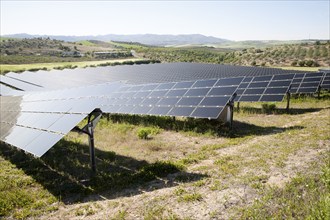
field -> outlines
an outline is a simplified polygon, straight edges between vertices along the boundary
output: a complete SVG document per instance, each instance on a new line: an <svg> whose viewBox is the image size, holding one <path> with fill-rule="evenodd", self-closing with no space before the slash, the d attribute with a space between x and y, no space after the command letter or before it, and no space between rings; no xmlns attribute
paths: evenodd
<svg viewBox="0 0 330 220"><path fill-rule="evenodd" d="M92 61L72 62L64 62L44 63L23 64L0 64L0 74L12 71L13 72L21 72L27 70L39 69L46 68L49 70L60 67L75 66L79 68L83 68L87 66L95 66L100 64L109 63L119 62L130 61L136 61L141 60L143 59L135 58L131 58L127 59L118 59L104 60Z"/></svg>
<svg viewBox="0 0 330 220"><path fill-rule="evenodd" d="M233 129L231 130L217 123L201 120L187 120L179 119L175 122L170 118L140 117L124 117L114 116L102 118L95 131L97 166L98 171L94 175L90 172L88 143L85 135L70 133L40 159L31 156L2 144L0 148L0 218L77 219L242 219L329 219L330 184L330 100L329 93L323 93L320 99L312 97L293 97L289 114L284 110L286 102L276 103L276 110L262 108L260 103L240 103L240 111L235 112ZM141 130L149 130L151 134L146 140L138 137Z"/></svg>

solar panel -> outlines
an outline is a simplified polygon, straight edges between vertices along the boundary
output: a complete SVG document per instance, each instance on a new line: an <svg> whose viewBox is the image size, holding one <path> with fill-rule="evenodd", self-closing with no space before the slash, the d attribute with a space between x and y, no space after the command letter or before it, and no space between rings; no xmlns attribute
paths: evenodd
<svg viewBox="0 0 330 220"><path fill-rule="evenodd" d="M299 74L295 74L295 76L292 82L291 88L290 91L292 93L314 93L318 91L318 90L321 85L322 80L324 77L322 72L317 72L319 73L311 73Z"/></svg>
<svg viewBox="0 0 330 220"><path fill-rule="evenodd" d="M270 101L275 102L282 101L284 97L289 90L290 86L295 75L293 74L286 74L284 75L262 76L253 77L243 81L246 83L241 83L237 91L237 95L236 100L240 102L247 102Z"/></svg>
<svg viewBox="0 0 330 220"><path fill-rule="evenodd" d="M330 90L330 71L326 72L324 74L323 80L322 78L321 88L325 89Z"/></svg>

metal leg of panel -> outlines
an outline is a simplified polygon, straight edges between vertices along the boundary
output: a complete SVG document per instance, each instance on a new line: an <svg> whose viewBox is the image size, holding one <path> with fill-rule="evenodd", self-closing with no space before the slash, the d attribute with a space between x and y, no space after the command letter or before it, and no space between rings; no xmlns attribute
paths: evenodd
<svg viewBox="0 0 330 220"><path fill-rule="evenodd" d="M289 113L290 107L290 102L291 94L289 91L287 94L287 104L286 109L287 113Z"/></svg>
<svg viewBox="0 0 330 220"><path fill-rule="evenodd" d="M95 109L93 112L88 115L88 123L82 128L76 127L75 126L74 131L78 131L76 132L87 134L89 139L90 155L91 168L93 173L97 172L96 171L96 166L95 151L94 134L94 130L96 126L102 115L102 111L99 109Z"/></svg>

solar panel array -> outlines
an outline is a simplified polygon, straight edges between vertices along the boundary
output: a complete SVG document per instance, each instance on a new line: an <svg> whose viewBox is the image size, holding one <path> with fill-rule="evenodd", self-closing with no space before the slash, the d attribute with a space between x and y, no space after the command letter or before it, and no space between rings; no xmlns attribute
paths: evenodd
<svg viewBox="0 0 330 220"><path fill-rule="evenodd" d="M21 74L9 73L5 76L0 76L0 94L1 114L0 118L1 140L38 156L42 155L82 120L95 109L98 108L107 113L132 114L168 116L176 116L217 119L228 103L237 92L236 100L241 102L264 101L282 101L285 95L289 90L294 93L315 93L319 86L329 87L329 76L322 73L308 73L294 72L268 68L242 67L206 64L182 63L173 64L162 64L91 68L82 69L29 72L25 72ZM14 90L13 87L24 91Z"/></svg>
<svg viewBox="0 0 330 220"><path fill-rule="evenodd" d="M299 71L285 70L270 68L251 67L209 64L185 63L166 63L162 64L151 64L127 66L116 66L92 68L80 69L71 69L47 71L29 72L24 72L20 74L13 73L9 73L5 76L0 77L0 82L6 83L14 87L27 91L36 91L68 88L72 87L93 85L106 82L123 81L129 84L137 84L186 81L192 80L209 79L244 76L248 77L293 74L294 78L291 93L309 93L316 92L322 80L321 73L307 73ZM326 88L328 84L324 84L323 88Z"/></svg>
<svg viewBox="0 0 330 220"><path fill-rule="evenodd" d="M204 118L217 118L231 98L243 78L239 78L193 81L173 83L149 84L128 86L121 83L115 83L98 85L53 91L32 93L21 96L0 96L1 112L0 123L1 135L0 139L5 142L31 153L37 156L41 156L65 135L83 119L96 108L100 108L105 112L113 113L157 115L182 116Z"/></svg>

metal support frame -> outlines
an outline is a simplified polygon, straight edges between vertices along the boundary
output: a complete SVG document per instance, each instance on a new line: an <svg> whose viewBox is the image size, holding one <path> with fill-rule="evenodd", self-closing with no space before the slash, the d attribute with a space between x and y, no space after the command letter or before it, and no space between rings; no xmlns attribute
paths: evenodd
<svg viewBox="0 0 330 220"><path fill-rule="evenodd" d="M291 93L288 91L286 95L287 95L287 102L286 111L289 112L290 104Z"/></svg>
<svg viewBox="0 0 330 220"><path fill-rule="evenodd" d="M237 95L235 92L230 100L229 99L228 105L230 108L230 128L232 128L233 123L234 107L234 101ZM238 105L239 107L239 104Z"/></svg>
<svg viewBox="0 0 330 220"><path fill-rule="evenodd" d="M94 140L94 130L96 126L102 115L102 111L100 109L96 109L88 115L88 121L86 125L82 128L76 127L72 130L77 132L87 134L89 139L90 155L91 167L93 172L95 173L96 171L95 149Z"/></svg>
<svg viewBox="0 0 330 220"><path fill-rule="evenodd" d="M321 86L319 84L317 91L317 98L320 99Z"/></svg>
<svg viewBox="0 0 330 220"><path fill-rule="evenodd" d="M237 102L237 110L239 113L240 109L240 102Z"/></svg>

